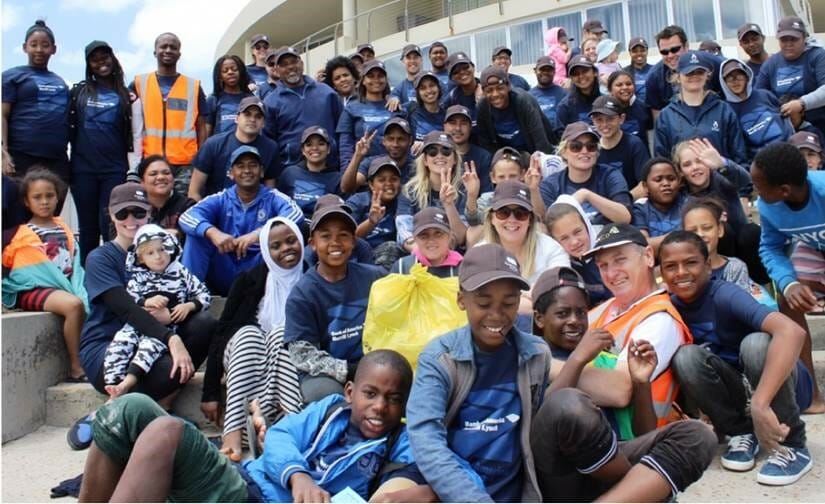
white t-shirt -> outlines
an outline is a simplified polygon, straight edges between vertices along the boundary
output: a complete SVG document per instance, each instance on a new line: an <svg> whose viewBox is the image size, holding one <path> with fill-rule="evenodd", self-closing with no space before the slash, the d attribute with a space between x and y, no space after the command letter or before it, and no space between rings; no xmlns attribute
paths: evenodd
<svg viewBox="0 0 825 504"><path fill-rule="evenodd" d="M653 345L657 355L658 362L655 370L651 378L653 380L669 367L671 359L682 344L682 335L680 326L668 312L658 312L648 317L638 324L629 337L633 340L646 340ZM627 353L630 346L629 340L618 356L619 361L627 361Z"/></svg>
<svg viewBox="0 0 825 504"><path fill-rule="evenodd" d="M532 287L543 272L554 267L570 267L570 260L569 256L560 244L551 237L543 233L539 233L538 238L534 264L534 272L527 280Z"/></svg>

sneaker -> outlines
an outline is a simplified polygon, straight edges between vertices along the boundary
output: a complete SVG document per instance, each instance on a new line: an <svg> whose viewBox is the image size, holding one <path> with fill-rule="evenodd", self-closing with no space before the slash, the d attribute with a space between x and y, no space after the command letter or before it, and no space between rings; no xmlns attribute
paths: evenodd
<svg viewBox="0 0 825 504"><path fill-rule="evenodd" d="M796 448L784 447L785 451L777 451L772 454L758 472L757 478L757 482L762 484L776 486L789 485L794 483L812 469L813 461L807 448Z"/></svg>
<svg viewBox="0 0 825 504"><path fill-rule="evenodd" d="M726 469L734 471L747 471L752 469L755 465L755 458L759 450L759 445L755 434L744 434L731 437L728 443L728 447L725 453L721 458L721 465Z"/></svg>
<svg viewBox="0 0 825 504"><path fill-rule="evenodd" d="M87 449L91 445L93 437L92 422L94 419L94 412L77 420L67 433L67 441L71 449L78 451Z"/></svg>

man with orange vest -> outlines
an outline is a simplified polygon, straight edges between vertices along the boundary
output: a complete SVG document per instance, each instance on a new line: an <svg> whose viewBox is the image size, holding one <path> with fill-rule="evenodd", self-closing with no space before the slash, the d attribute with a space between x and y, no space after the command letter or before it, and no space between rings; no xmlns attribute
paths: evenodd
<svg viewBox="0 0 825 504"><path fill-rule="evenodd" d="M199 80L177 73L177 63L181 55L181 42L175 34L164 33L156 37L154 51L157 62L156 72L136 76L129 89L140 99L143 120L142 141L142 156L163 155L171 167L175 177L175 190L183 195L187 194L192 171L192 163L200 145L207 139L206 120L208 113L205 96Z"/></svg>

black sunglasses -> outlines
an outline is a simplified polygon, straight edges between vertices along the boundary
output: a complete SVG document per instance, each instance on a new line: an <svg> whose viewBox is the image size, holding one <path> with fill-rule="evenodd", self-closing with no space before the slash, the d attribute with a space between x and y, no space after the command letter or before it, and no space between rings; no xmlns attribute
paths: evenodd
<svg viewBox="0 0 825 504"><path fill-rule="evenodd" d="M573 141L568 142L568 148L571 152L576 153L581 152L583 148L590 152L596 152L598 149L598 143L593 141L587 142Z"/></svg>
<svg viewBox="0 0 825 504"><path fill-rule="evenodd" d="M517 221L523 221L527 220L530 216L532 212L526 209L520 207L514 208L508 207L504 207L494 211L495 216L500 220L505 220L513 215Z"/></svg>
<svg viewBox="0 0 825 504"><path fill-rule="evenodd" d="M451 156L453 153L453 149L448 147L432 145L427 147L424 151L427 156L433 157L437 156L439 153L444 156Z"/></svg>
<svg viewBox="0 0 825 504"><path fill-rule="evenodd" d="M142 219L146 217L148 212L147 210L140 208L124 208L114 213L115 220L121 221L126 220L130 214L137 219Z"/></svg>
<svg viewBox="0 0 825 504"><path fill-rule="evenodd" d="M675 46L668 49L660 49L659 51L661 55L665 56L669 54L675 54L682 50L683 45L677 45L679 46Z"/></svg>

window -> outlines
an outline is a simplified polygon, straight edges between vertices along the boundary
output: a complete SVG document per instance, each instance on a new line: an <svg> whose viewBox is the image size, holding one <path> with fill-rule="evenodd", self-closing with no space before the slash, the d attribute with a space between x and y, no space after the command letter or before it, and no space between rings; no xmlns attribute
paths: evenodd
<svg viewBox="0 0 825 504"><path fill-rule="evenodd" d="M587 20L596 19L601 21L605 29L608 30L608 35L611 40L622 42L622 49L627 42L624 32L624 26L622 12L622 5L619 3L604 6L591 8L587 9Z"/></svg>
<svg viewBox="0 0 825 504"><path fill-rule="evenodd" d="M758 24L765 30L762 2L758 0L739 0L734 2L728 2L720 3L720 7L724 7L724 9L720 8L722 25L722 38L736 38L738 28L745 23L754 23Z"/></svg>
<svg viewBox="0 0 825 504"><path fill-rule="evenodd" d="M544 54L544 42L542 30L541 21L535 21L510 27L510 32L513 54L512 65L534 64L537 59Z"/></svg>
<svg viewBox="0 0 825 504"><path fill-rule="evenodd" d="M448 49L448 54L452 54L456 52L463 52L467 55L472 58L471 51L471 41L470 36L464 36L453 39L443 40Z"/></svg>
<svg viewBox="0 0 825 504"><path fill-rule="evenodd" d="M630 35L624 42L626 43L630 38L640 36L645 38L651 46L655 48L655 35L663 28L668 25L667 18L667 8L664 0L637 0L633 1L628 1L628 10L630 29ZM623 47L624 51L629 48Z"/></svg>
<svg viewBox="0 0 825 504"><path fill-rule="evenodd" d="M716 40L716 35L713 7L714 0L673 0L673 7L675 24L683 27L690 41ZM736 2L726 2L726 9L728 3L732 4ZM740 2L743 0L736 0Z"/></svg>
<svg viewBox="0 0 825 504"><path fill-rule="evenodd" d="M476 34L475 37L475 46L476 52L474 61L478 70L482 70L491 64L492 60L492 52L496 47L506 45L506 35L504 27L497 29Z"/></svg>
<svg viewBox="0 0 825 504"><path fill-rule="evenodd" d="M387 55L383 60L387 72L389 85L394 88L406 78L406 69L403 63L400 59L400 53L393 53L395 54Z"/></svg>
<svg viewBox="0 0 825 504"><path fill-rule="evenodd" d="M571 13L547 18L547 28L562 27L569 38L574 39L570 46L578 45L580 43L579 39L581 35L581 28L582 24L581 15L578 11Z"/></svg>

